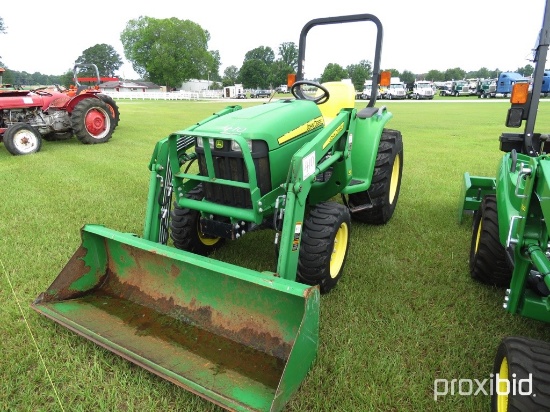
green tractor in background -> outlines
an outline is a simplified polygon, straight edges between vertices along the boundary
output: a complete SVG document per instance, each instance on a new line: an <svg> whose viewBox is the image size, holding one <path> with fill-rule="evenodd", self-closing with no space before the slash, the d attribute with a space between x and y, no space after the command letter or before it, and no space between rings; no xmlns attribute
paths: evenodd
<svg viewBox="0 0 550 412"><path fill-rule="evenodd" d="M496 178L471 176L465 172L459 215L460 222L465 212L474 212L470 254L470 270L472 278L486 284L507 287L503 306L508 312L550 323L550 156L548 152L550 135L534 132L543 77L550 37L550 0L547 0L540 37L534 54L535 70L531 91L528 83L515 83L505 126L519 128L525 120L524 133L503 133L500 137L500 149L505 153L499 165ZM550 411L550 343L521 337L506 337L501 342L496 354L492 378L492 411Z"/></svg>
<svg viewBox="0 0 550 412"><path fill-rule="evenodd" d="M384 107L375 107L377 94L372 95L365 109L355 109L355 91L352 83L336 82L320 84L304 80L303 68L307 33L314 26L356 22L373 22L377 29L373 77L374 85L383 77L389 85L389 73L380 74L382 26L378 18L369 14L313 19L300 32L297 81L290 86L293 97L245 108L230 106L158 142L149 165L150 181L143 237L120 232L97 225L84 225L81 245L50 287L34 301L32 308L60 324L160 376L227 409L243 411L277 411L282 409L305 377L318 351L320 293L331 291L341 278L350 243L351 220L378 225L390 221L399 197L403 164L403 145L401 132L385 127L393 115ZM276 269L260 272L206 257L227 240L236 240L259 228L273 230L277 262Z"/></svg>

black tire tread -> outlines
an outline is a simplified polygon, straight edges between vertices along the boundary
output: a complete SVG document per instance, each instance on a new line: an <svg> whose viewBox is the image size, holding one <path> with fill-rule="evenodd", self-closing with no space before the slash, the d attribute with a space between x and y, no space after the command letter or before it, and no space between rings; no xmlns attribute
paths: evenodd
<svg viewBox="0 0 550 412"><path fill-rule="evenodd" d="M379 225L387 223L391 218L393 214L398 200L402 178L403 158L403 145L401 132L396 130L388 129L384 129L381 136L374 170L371 185L367 191L357 193L349 195L349 202L351 206L372 203L372 207L353 213L352 216L355 220L365 223ZM400 159L399 179L397 189L393 202L390 202L389 195L391 184L392 173L394 162L398 155Z"/></svg>
<svg viewBox="0 0 550 412"><path fill-rule="evenodd" d="M339 274L333 279L330 275L330 263L334 240L336 233L343 221L348 224L348 236L351 232L350 217L348 208L336 202L329 201L317 204L310 210L304 222L301 239L297 276L298 280L309 285L319 285L321 293L326 293L332 289L336 284L341 276L345 262L346 257ZM349 248L349 236L346 248L346 256Z"/></svg>
<svg viewBox="0 0 550 412"><path fill-rule="evenodd" d="M21 123L16 123L8 127L3 136L2 140L7 151L14 156L21 155L36 153L41 150L42 142L42 137L39 131L28 123L20 122ZM36 147L33 151L25 153L26 152L20 152L15 144L13 139L13 135L22 129L27 129L35 135L37 142Z"/></svg>
<svg viewBox="0 0 550 412"><path fill-rule="evenodd" d="M98 98L90 97L81 101L76 105L71 114L71 124L73 132L80 142L87 144L105 143L112 137L113 131L113 120L110 110L105 102ZM97 138L91 135L86 128L85 123L86 114L94 107L97 107L107 114L107 118L109 129L108 133L103 138Z"/></svg>
<svg viewBox="0 0 550 412"><path fill-rule="evenodd" d="M179 249L202 255L207 255L215 250L223 243L224 239L220 239L214 246L206 245L199 240L198 233L198 219L201 217L199 211L187 208L182 208L175 204L171 211L170 226L170 237L172 238L174 246ZM200 185L187 193L187 197L196 200L203 200L203 195L202 186Z"/></svg>
<svg viewBox="0 0 550 412"><path fill-rule="evenodd" d="M104 102L112 109L111 112L113 115L113 125L112 129L114 130L118 125L120 120L120 111L118 106L116 102L111 96L104 94L98 94L97 96Z"/></svg>
<svg viewBox="0 0 550 412"><path fill-rule="evenodd" d="M516 386L515 395L511 394L508 397L508 412L525 412L546 411L550 410L550 343L523 337L506 337L501 342L498 348L493 368L493 379L497 380L495 375L499 372L503 357L507 357L509 372L509 376L515 375L510 384L517 383L521 380L529 378L529 374L532 374L532 391L535 396L520 395ZM492 411L497 411L497 396L495 391L492 397ZM525 392L528 390L524 387L521 391ZM496 381L492 387L496 388Z"/></svg>
<svg viewBox="0 0 550 412"><path fill-rule="evenodd" d="M488 195L482 200L479 211L475 211L472 232L470 255L470 273L472 278L482 283L493 286L504 287L509 285L512 277L512 269L509 264L504 247L500 242L499 231L497 206L496 197L493 195ZM480 223L482 227L476 254L476 242L478 230Z"/></svg>

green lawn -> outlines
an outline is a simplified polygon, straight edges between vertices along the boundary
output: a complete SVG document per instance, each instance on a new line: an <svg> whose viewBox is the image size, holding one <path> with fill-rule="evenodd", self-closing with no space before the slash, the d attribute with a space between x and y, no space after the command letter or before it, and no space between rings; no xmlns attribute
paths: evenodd
<svg viewBox="0 0 550 412"><path fill-rule="evenodd" d="M519 335L549 340L550 330L546 324L510 315L502 309L504 290L483 286L471 280L468 271L471 218L457 224L458 197L463 173L494 177L500 156L498 138L504 127L508 102L489 100L438 102L403 102L381 101L394 115L388 126L402 131L404 143L404 168L401 192L395 215L387 225L380 227L353 224L352 243L343 278L335 289L321 298L320 348L315 365L287 407L287 411L473 411L488 410L490 396L443 396L433 401L434 379L488 379L497 345L504 335ZM147 167L156 141L203 118L224 107L228 103L120 100L121 121L111 141L102 145L84 146L76 140L45 143L36 155L13 157L0 145L0 185L2 196L0 231L0 411L216 411L221 409L93 344L30 310L29 304L49 286L80 243L79 230L86 223L98 223L123 232L142 233L149 176ZM227 246L214 256L240 265L243 261L257 269L273 270L272 232L257 232ZM550 130L550 103L541 103L537 131ZM248 100L240 104L246 106L261 103ZM251 262L251 249L258 259Z"/></svg>

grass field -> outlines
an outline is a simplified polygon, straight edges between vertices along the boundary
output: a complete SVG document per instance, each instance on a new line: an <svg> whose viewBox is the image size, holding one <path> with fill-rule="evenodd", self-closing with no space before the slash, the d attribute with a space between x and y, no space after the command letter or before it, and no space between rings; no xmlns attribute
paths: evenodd
<svg viewBox="0 0 550 412"><path fill-rule="evenodd" d="M428 102L379 101L395 114L388 126L402 131L404 143L404 167L400 198L394 217L386 226L376 227L354 224L349 257L342 280L334 290L321 298L320 348L314 367L285 410L291 411L488 411L491 397L448 395L433 401L434 379L488 379L497 345L504 335L522 335L549 340L550 330L546 324L507 314L502 308L504 291L474 283L467 272L472 218L457 224L458 199L463 173L494 177L500 156L498 137L504 130L507 101ZM85 223L98 223L120 231L142 234L149 177L147 166L156 141L203 118L224 107L227 103L119 101L122 120L111 141L104 145L84 146L76 140L44 143L40 153L15 158L0 146L1 223L0 227L0 411L217 411L221 409L163 380L36 314L28 305L49 286L80 243L79 230ZM273 270L272 232L254 232L220 250L214 257L262 270ZM537 130L544 132L550 130L550 104L542 102ZM37 352L26 321L39 348ZM242 106L259 103L248 100Z"/></svg>

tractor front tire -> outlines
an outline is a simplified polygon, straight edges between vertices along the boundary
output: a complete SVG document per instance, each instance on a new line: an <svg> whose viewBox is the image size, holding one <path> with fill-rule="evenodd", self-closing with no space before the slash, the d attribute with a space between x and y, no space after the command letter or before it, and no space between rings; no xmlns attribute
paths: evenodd
<svg viewBox="0 0 550 412"><path fill-rule="evenodd" d="M112 137L114 121L109 108L107 104L100 99L91 97L82 100L76 105L71 114L71 125L74 133L80 142L86 144L106 143Z"/></svg>
<svg viewBox="0 0 550 412"><path fill-rule="evenodd" d="M495 357L492 378L491 411L498 412L550 411L550 343L521 337L506 337L501 341Z"/></svg>
<svg viewBox="0 0 550 412"><path fill-rule="evenodd" d="M380 225L388 222L393 215L399 196L402 177L403 161L403 143L400 131L388 129L384 129L380 141L372 180L370 188L365 191L349 195L349 201L350 207L371 204L371 207L352 213L352 218L364 223Z"/></svg>
<svg viewBox="0 0 550 412"><path fill-rule="evenodd" d="M500 287L504 287L509 285L512 277L512 270L508 262L504 246L500 243L497 206L495 195L488 195L483 198L479 210L474 213L469 263L471 277L479 282Z"/></svg>
<svg viewBox="0 0 550 412"><path fill-rule="evenodd" d="M348 253L351 227L350 216L348 208L341 204L334 202L323 202L312 207L303 225L299 255L297 278L303 283L311 285L319 285L321 293L327 293L336 285L342 275L344 264Z"/></svg>
<svg viewBox="0 0 550 412"><path fill-rule="evenodd" d="M111 96L104 94L98 94L97 96L104 102L106 103L111 112L111 113L113 120L113 130L118 126L120 119L120 113L119 108L115 101Z"/></svg>
<svg viewBox="0 0 550 412"><path fill-rule="evenodd" d="M176 248L205 256L209 254L222 245L225 239L221 238L207 236L200 231L200 215L199 211L187 208L182 208L175 204L171 212L170 227L170 235ZM190 191L187 195L188 198L196 200L202 200L204 196L200 184L198 187Z"/></svg>
<svg viewBox="0 0 550 412"><path fill-rule="evenodd" d="M40 134L36 128L26 123L21 122L10 125L5 132L3 136L3 141L6 148L11 155L24 155L38 152L40 150L42 143L42 139Z"/></svg>

